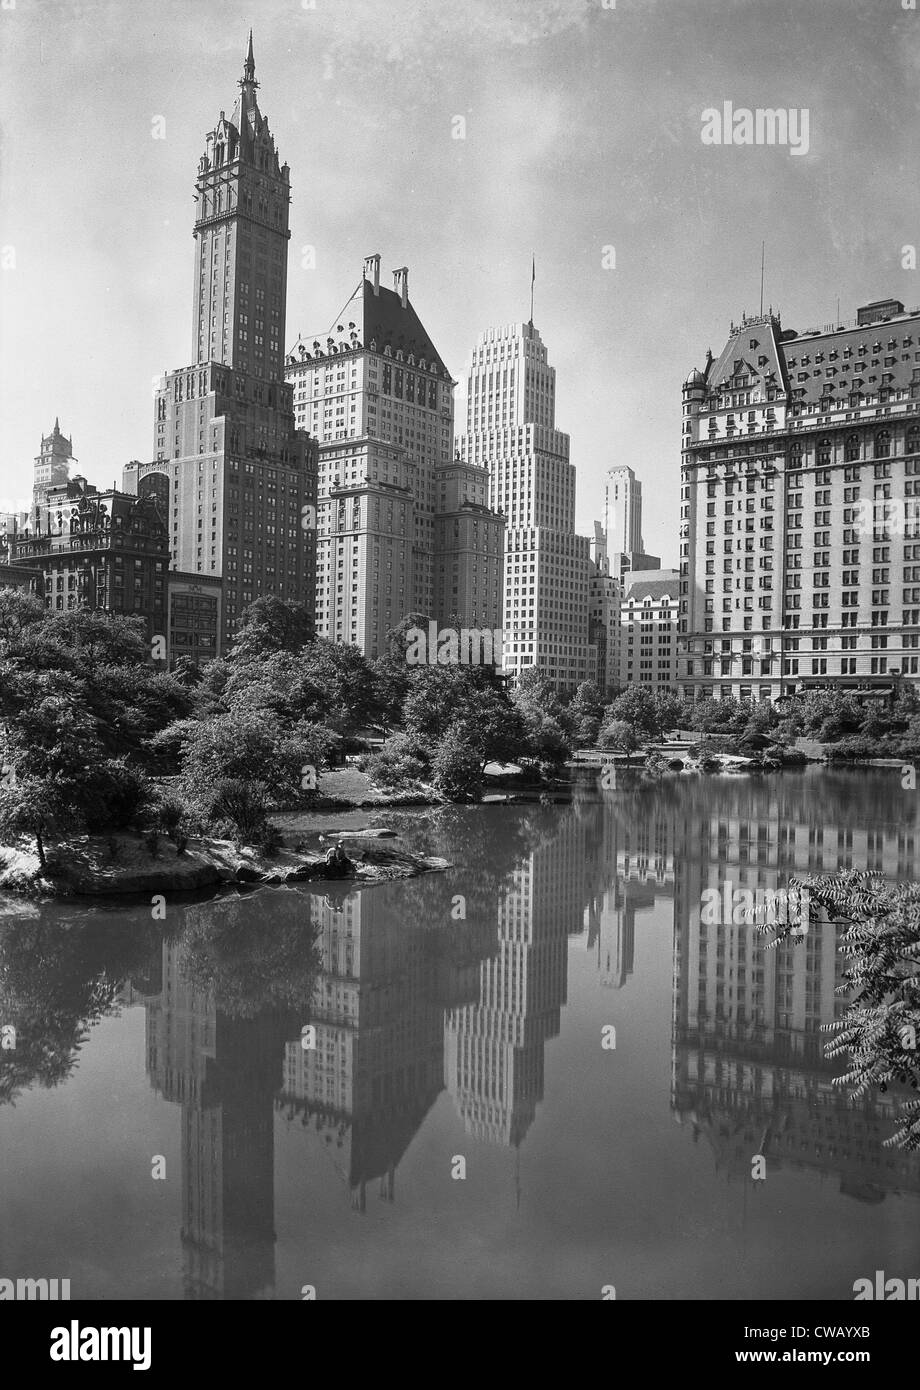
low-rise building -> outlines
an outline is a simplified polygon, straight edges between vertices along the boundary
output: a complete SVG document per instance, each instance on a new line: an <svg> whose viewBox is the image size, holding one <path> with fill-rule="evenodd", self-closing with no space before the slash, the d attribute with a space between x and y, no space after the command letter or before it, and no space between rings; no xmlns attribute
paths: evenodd
<svg viewBox="0 0 920 1390"><path fill-rule="evenodd" d="M153 497L137 497L112 489L101 492L80 477L49 490L36 530L15 538L10 549L12 566L32 573L40 582L47 609L62 612L83 606L115 614L137 615L145 620L148 639L165 635L166 609L166 578L169 561L167 530Z"/></svg>
<svg viewBox="0 0 920 1390"><path fill-rule="evenodd" d="M675 689L677 676L677 648L679 597L679 571L671 569L630 571L625 577L620 606L620 655L619 682L622 687L637 684L655 692Z"/></svg>

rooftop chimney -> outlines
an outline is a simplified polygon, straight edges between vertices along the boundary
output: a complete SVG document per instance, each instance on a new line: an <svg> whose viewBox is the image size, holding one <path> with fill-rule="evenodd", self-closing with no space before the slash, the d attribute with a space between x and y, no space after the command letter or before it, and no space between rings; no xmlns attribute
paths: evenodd
<svg viewBox="0 0 920 1390"><path fill-rule="evenodd" d="M403 267L393 271L394 281L394 290L400 295L402 307L405 309L408 304L408 267Z"/></svg>
<svg viewBox="0 0 920 1390"><path fill-rule="evenodd" d="M373 287L374 296L379 296L380 272L381 255L378 253L373 255L366 257L364 261L364 279L370 279Z"/></svg>

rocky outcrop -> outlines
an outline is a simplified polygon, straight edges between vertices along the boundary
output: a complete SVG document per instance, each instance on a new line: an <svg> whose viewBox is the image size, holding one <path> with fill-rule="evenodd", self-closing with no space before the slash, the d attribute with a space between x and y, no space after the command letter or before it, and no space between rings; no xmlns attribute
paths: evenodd
<svg viewBox="0 0 920 1390"><path fill-rule="evenodd" d="M114 837L81 837L58 843L47 854L47 868L43 871L36 854L22 848L0 848L0 891L26 894L33 897L131 896L216 891L232 885L254 887L263 884L281 884L331 880L363 886L449 868L447 860L415 854L399 847L375 845L361 856L353 851L344 865L329 865L324 855L311 855L282 848L272 858L250 849L238 849L229 841L191 840L181 854L171 842L163 841L152 849L137 836L121 835Z"/></svg>

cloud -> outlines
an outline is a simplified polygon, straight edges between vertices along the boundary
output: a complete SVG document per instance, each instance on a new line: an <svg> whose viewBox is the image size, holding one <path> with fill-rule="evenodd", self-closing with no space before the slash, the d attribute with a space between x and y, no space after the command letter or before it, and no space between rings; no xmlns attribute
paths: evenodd
<svg viewBox="0 0 920 1390"><path fill-rule="evenodd" d="M460 47L525 47L587 25L590 9L585 0L501 0L441 0L433 5L430 0L402 0L381 18L380 0L350 0L346 7L336 6L335 17L323 15L323 0L317 0L317 10L304 11L307 17L317 20L321 29L334 26L335 33L324 54L328 74L339 60L352 61L357 54L368 66L418 68L438 61L449 50ZM343 8L348 22L342 23Z"/></svg>

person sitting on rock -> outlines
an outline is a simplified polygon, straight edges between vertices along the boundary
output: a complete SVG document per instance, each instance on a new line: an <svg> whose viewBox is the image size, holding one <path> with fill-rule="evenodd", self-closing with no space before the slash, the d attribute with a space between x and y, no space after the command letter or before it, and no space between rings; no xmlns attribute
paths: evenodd
<svg viewBox="0 0 920 1390"><path fill-rule="evenodd" d="M325 857L327 868L334 876L344 876L355 867L345 852L343 846L342 841L338 841L334 847L329 849Z"/></svg>

